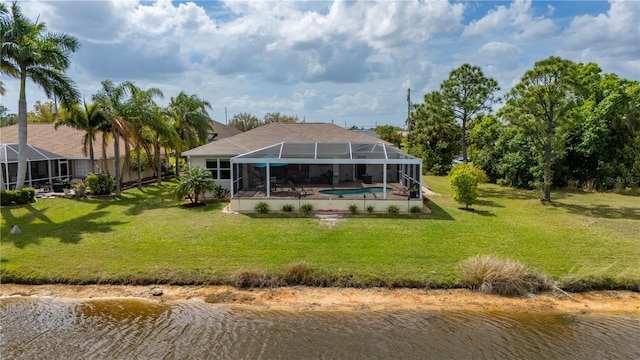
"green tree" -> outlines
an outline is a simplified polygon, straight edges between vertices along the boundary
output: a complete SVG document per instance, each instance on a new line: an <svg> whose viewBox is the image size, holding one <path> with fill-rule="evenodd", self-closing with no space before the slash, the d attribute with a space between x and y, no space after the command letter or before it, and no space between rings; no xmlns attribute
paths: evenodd
<svg viewBox="0 0 640 360"><path fill-rule="evenodd" d="M233 127L239 130L244 132L263 125L263 122L253 115L246 113L240 113L233 116L229 123L229 126Z"/></svg>
<svg viewBox="0 0 640 360"><path fill-rule="evenodd" d="M27 143L27 119L26 82L28 78L44 90L45 94L49 97L54 96L62 101L62 105L69 105L79 100L79 94L73 82L65 73L70 63L70 55L78 49L80 45L77 39L69 35L61 33L46 33L46 23L32 21L23 15L17 2L15 0L8 10L4 10L0 26L0 34L2 38L2 50L0 72L20 80L20 85L18 107L18 134L19 156L16 189L21 189L24 185L27 167L26 149Z"/></svg>
<svg viewBox="0 0 640 360"><path fill-rule="evenodd" d="M450 170L454 157L460 152L460 144L458 140L460 137L460 129L455 123L453 110L445 106L441 93L436 91L425 95L423 104L417 104L411 114L413 121L413 126L407 138L408 150L411 154L422 158L424 168L429 171L437 175L444 175Z"/></svg>
<svg viewBox="0 0 640 360"><path fill-rule="evenodd" d="M113 137L114 143L114 162L116 187L116 197L121 196L121 187L122 177L121 173L120 138L126 139L132 133L131 125L126 117L127 113L126 102L133 86L132 82L124 82L117 85L109 80L105 80L101 83L102 87L93 97L93 100L100 108L104 115L108 120L108 124L103 130L103 156L106 156L105 148L109 134Z"/></svg>
<svg viewBox="0 0 640 360"><path fill-rule="evenodd" d="M297 116L290 116L281 114L278 112L274 112L276 113L266 113L263 120L262 124L266 124L274 122L292 123L296 123L300 121L299 120Z"/></svg>
<svg viewBox="0 0 640 360"><path fill-rule="evenodd" d="M188 197L192 204L198 203L200 195L213 190L215 186L215 183L209 170L198 167L194 167L192 168L188 168L180 178L179 183L176 187L175 192L177 198L180 199Z"/></svg>
<svg viewBox="0 0 640 360"><path fill-rule="evenodd" d="M88 151L90 159L90 173L95 173L95 165L94 144L96 140L96 136L108 126L108 119L97 104L90 104L83 100L83 105L76 103L69 107L69 109L61 109L59 117L53 125L56 129L60 126L68 126L85 132L83 140L83 150L86 156Z"/></svg>
<svg viewBox="0 0 640 360"><path fill-rule="evenodd" d="M484 170L487 175L490 182L496 182L501 176L501 169L500 162L505 153L503 147L499 146L501 138L503 138L506 131L506 126L500 122L496 116L492 115L482 116L469 132L469 139L470 145L468 149L471 162L476 166Z"/></svg>
<svg viewBox="0 0 640 360"><path fill-rule="evenodd" d="M533 69L526 72L519 83L507 94L505 106L500 110L500 116L516 127L520 128L531 141L543 167L544 201L551 201L552 169L555 153L556 157L561 156L565 141L563 128L568 127L571 112L576 106L574 79L576 72L576 66L573 62L556 57L551 57L535 64Z"/></svg>
<svg viewBox="0 0 640 360"><path fill-rule="evenodd" d="M54 123L58 115L58 110L54 102L50 101L44 102L36 101L33 106L33 110L27 113L27 123Z"/></svg>
<svg viewBox="0 0 640 360"><path fill-rule="evenodd" d="M448 79L443 82L440 87L444 106L451 109L455 117L460 123L461 134L460 135L460 143L463 161L468 162L467 149L467 145L468 141L467 137L468 123L473 117L485 111L490 111L492 104L497 100L494 95L499 89L497 81L491 78L485 77L480 67L464 64L451 72Z"/></svg>
<svg viewBox="0 0 640 360"><path fill-rule="evenodd" d="M383 140L392 143L395 147L400 148L404 140L403 130L400 127L391 125L380 125L375 128L376 134Z"/></svg>
<svg viewBox="0 0 640 360"><path fill-rule="evenodd" d="M0 127L8 126L11 125L16 124L18 123L18 119L17 114L11 113L9 113L9 109L7 108L2 105L0 105Z"/></svg>
<svg viewBox="0 0 640 360"><path fill-rule="evenodd" d="M167 113L172 122L177 136L178 142L174 144L176 152L176 176L178 175L179 163L182 152L187 150L207 143L209 133L213 131L213 124L207 110L212 108L210 104L196 95L189 95L181 91L176 98L171 98Z"/></svg>
<svg viewBox="0 0 640 360"><path fill-rule="evenodd" d="M458 202L465 205L465 209L469 209L469 205L473 205L476 201L478 196L478 184L483 183L487 181L487 177L483 170L474 166L471 164L458 164L452 168L448 176L453 190L453 198Z"/></svg>

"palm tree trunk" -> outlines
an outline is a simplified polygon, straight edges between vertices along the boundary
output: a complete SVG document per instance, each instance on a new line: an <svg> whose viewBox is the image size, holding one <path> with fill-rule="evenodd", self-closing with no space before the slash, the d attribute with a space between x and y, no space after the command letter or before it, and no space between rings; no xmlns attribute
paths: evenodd
<svg viewBox="0 0 640 360"><path fill-rule="evenodd" d="M19 154L17 172L17 183L15 189L19 190L23 188L26 177L27 167L27 143L28 139L27 134L27 117L26 94L26 80L27 76L26 72L23 68L21 72L18 114L18 148Z"/></svg>
<svg viewBox="0 0 640 360"><path fill-rule="evenodd" d="M140 151L140 147L139 143L137 144L136 145L136 150L137 170L137 175L138 179L137 180L138 185L137 186L139 190L142 190L142 171Z"/></svg>
<svg viewBox="0 0 640 360"><path fill-rule="evenodd" d="M93 139L91 135L89 138L89 145L90 165L90 173L95 173L95 161L94 156Z"/></svg>
<svg viewBox="0 0 640 360"><path fill-rule="evenodd" d="M114 165L115 171L116 193L116 197L120 197L121 193L121 181L120 162L120 158L119 137L117 133L118 132L114 132Z"/></svg>
<svg viewBox="0 0 640 360"><path fill-rule="evenodd" d="M161 184L162 178L162 172L161 159L160 148L161 150L159 143L156 143L156 145L154 145L154 150L156 155L157 167L157 185L159 186L163 185Z"/></svg>
<svg viewBox="0 0 640 360"><path fill-rule="evenodd" d="M178 150L176 150L175 158L175 162L176 166L175 167L175 178L178 179L180 174L180 164L181 152Z"/></svg>

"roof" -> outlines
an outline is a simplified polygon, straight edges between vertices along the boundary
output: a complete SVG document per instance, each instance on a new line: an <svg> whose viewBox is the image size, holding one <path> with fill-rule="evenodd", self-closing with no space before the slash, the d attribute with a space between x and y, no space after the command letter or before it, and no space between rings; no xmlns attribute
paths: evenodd
<svg viewBox="0 0 640 360"><path fill-rule="evenodd" d="M242 133L243 132L233 127L223 124L214 120L213 123L213 133L218 135L212 140L214 141L218 141L225 138L237 135L238 134Z"/></svg>
<svg viewBox="0 0 640 360"><path fill-rule="evenodd" d="M53 151L65 158L74 159L88 159L90 155L84 153L84 140L85 132L66 126L60 126L55 130L53 123L28 123L28 144L38 148ZM9 144L18 143L18 124L13 125L0 128L0 143ZM102 137L99 133L93 145L95 159L102 159ZM110 141L107 147L107 158L114 158L113 141ZM124 148L124 143L121 141L121 153Z"/></svg>
<svg viewBox="0 0 640 360"><path fill-rule="evenodd" d="M231 161L237 163L270 164L274 166L290 163L305 164L318 163L318 161L330 159L333 164L372 163L401 163L412 164L421 163L420 159L405 153L384 142L377 142L284 142L234 157Z"/></svg>
<svg viewBox="0 0 640 360"><path fill-rule="evenodd" d="M26 152L27 154L27 161L40 161L45 160L64 159L64 157L60 155L38 148L28 144ZM18 144L0 144L0 162L18 162L19 157Z"/></svg>
<svg viewBox="0 0 640 360"><path fill-rule="evenodd" d="M284 142L348 142L371 143L380 143L381 139L364 134L355 132L330 123L289 123L273 122L233 136L208 143L202 146L184 152L183 156L233 156L246 153Z"/></svg>

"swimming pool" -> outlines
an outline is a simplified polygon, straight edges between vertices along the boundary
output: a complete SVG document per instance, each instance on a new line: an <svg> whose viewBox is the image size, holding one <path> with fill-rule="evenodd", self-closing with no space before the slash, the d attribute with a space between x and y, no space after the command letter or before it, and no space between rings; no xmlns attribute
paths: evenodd
<svg viewBox="0 0 640 360"><path fill-rule="evenodd" d="M371 194L382 193L384 188L382 187L369 187L365 188L356 188L334 189L320 190L319 192L325 195L337 195L341 196L350 195L364 195Z"/></svg>

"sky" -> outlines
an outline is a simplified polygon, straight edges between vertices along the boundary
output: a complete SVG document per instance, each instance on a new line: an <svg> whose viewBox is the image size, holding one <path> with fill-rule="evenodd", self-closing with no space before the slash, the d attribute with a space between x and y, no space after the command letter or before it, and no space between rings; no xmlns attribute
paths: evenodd
<svg viewBox="0 0 640 360"><path fill-rule="evenodd" d="M239 113L249 113L258 117L277 112L309 122L333 122L339 126L370 128L380 125L404 126L407 117L409 90L411 104L421 103L425 94L438 89L452 70L465 63L480 66L485 75L498 81L502 94L512 88L536 62L554 55L578 62L595 62L607 73L615 73L630 80L640 80L640 1L412 1L199 1L189 2L162 0L152 1L116 0L81 1L19 1L24 15L46 23L48 31L68 33L78 38L82 46L72 57L68 73L88 102L99 89L101 81L109 79L115 82L132 81L140 88L158 87L165 95L157 103L165 105L181 91L201 97L212 105L211 117L223 124ZM17 113L19 82L2 75L7 93L0 98L0 104ZM30 82L27 91L27 107L31 110L35 101L48 101L43 91Z"/></svg>

